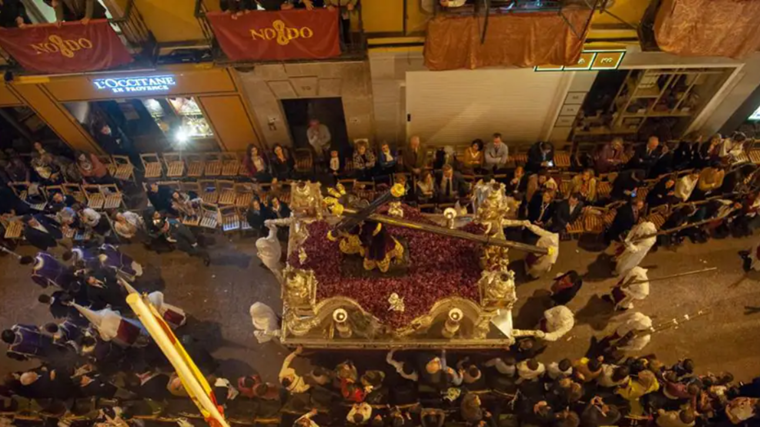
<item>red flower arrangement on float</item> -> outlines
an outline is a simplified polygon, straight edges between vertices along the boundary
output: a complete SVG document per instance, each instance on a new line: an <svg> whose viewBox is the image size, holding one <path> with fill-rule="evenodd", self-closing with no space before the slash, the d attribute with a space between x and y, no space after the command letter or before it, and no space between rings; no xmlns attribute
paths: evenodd
<svg viewBox="0 0 760 427"><path fill-rule="evenodd" d="M479 301L479 292L477 283L481 276L480 259L483 248L477 243L401 227L387 226L391 234L406 241L410 253L411 263L407 274L402 277L345 277L341 275L341 261L345 255L340 252L339 243L330 241L326 237L331 227L324 221L315 221L307 226L309 236L301 246L307 254L307 260L301 264L297 251L293 251L288 260L291 266L314 271L317 281L317 300L340 296L354 299L367 311L371 313L387 326L397 328L406 326L414 319L428 313L437 300L455 296ZM426 224L437 225L412 207L402 205L404 219ZM405 312L389 311L388 297L394 292L404 299ZM481 235L485 231L478 225L470 223L460 230ZM388 209L384 207L377 213L384 213Z"/></svg>

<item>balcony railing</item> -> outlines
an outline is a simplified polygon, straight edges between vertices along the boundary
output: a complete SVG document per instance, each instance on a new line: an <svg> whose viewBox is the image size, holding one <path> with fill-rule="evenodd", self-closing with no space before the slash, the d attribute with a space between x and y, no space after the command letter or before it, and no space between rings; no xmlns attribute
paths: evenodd
<svg viewBox="0 0 760 427"><path fill-rule="evenodd" d="M118 34L126 41L125 45L132 49L138 51L132 52L152 61L155 57L157 44L155 38L147 26L141 14L134 4L136 0L128 0L124 11L121 17L109 19L109 23L115 28Z"/></svg>
<svg viewBox="0 0 760 427"><path fill-rule="evenodd" d="M141 14L135 5L135 0L128 0L123 11L108 10L114 17L107 19L108 23L131 55L135 61L126 68L134 67L141 68L155 64L157 53L157 44L155 38L147 26ZM0 68L15 72L22 72L26 71L12 55L0 48ZM49 22L29 25L49 25Z"/></svg>
<svg viewBox="0 0 760 427"><path fill-rule="evenodd" d="M351 25L352 29L350 37L351 41L347 43L343 37L341 37L341 55L323 60L352 60L365 59L367 54L366 37L364 30L361 8L361 1L359 1L354 12L350 15L352 20ZM195 0L195 16L202 30L207 43L212 47L212 53L214 61L219 64L242 63L277 62L283 62L264 59L260 60L253 59L242 61L236 61L229 58L222 49L217 40L212 26L207 16L209 12L205 4L204 0ZM314 61L314 59L308 58L292 58L284 61L287 62L295 62ZM275 13L261 10L250 12L253 13ZM341 31L341 27L339 23L337 31Z"/></svg>

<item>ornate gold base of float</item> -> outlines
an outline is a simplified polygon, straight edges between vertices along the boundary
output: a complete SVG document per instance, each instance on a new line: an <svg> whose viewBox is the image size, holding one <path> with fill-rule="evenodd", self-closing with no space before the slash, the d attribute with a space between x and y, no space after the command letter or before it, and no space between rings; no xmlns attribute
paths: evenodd
<svg viewBox="0 0 760 427"><path fill-rule="evenodd" d="M347 196L344 188L329 189L330 197L322 197L317 184L299 183L293 196L287 264L281 275L283 310L281 342L289 346L301 345L314 348L358 349L503 348L513 343L516 336L534 335L535 331L519 331L512 329L511 311L516 299L513 273L508 270L508 252L510 248L545 254L546 249L504 240L501 222L510 209L502 184L479 182L476 189L478 212L473 218L464 218L455 229L456 212L430 216L393 201L389 194L397 198L404 193L395 187L360 211L340 204ZM382 273L376 269L357 276L345 270L346 262L371 270L363 263L369 250L387 255L386 259L397 259L409 266L405 274Z"/></svg>
<svg viewBox="0 0 760 427"><path fill-rule="evenodd" d="M478 283L479 297L477 301L470 299L451 296L438 300L427 313L414 319L406 325L398 328L388 326L353 299L340 296L317 300L317 291L319 284L313 271L297 268L289 264L283 272L283 313L281 342L287 346L301 345L311 348L356 349L414 349L441 348L472 349L503 348L513 343L515 335L523 335L523 331L508 330L504 332L491 322L508 315L511 323L511 308L515 300L512 277L498 274L484 274ZM303 263L309 258L299 244L309 238L306 225L315 221L312 217L292 222L288 250ZM367 280L377 280L384 275L376 270L360 275ZM360 254L353 254L350 262L357 264L354 269L361 268L362 258ZM387 301L389 312L398 306L398 301L393 305ZM384 300L391 295L383 295ZM452 321L452 310L455 315ZM390 277L396 276L391 272Z"/></svg>

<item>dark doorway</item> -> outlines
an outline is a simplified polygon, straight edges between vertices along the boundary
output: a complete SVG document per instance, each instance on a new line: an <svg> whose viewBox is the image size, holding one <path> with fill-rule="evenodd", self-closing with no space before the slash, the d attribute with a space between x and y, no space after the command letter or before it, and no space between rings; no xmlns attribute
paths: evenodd
<svg viewBox="0 0 760 427"><path fill-rule="evenodd" d="M331 149L339 151L340 157L344 158L350 154L351 150L347 134L345 117L341 98L313 98L311 99L294 99L282 100L283 109L291 134L295 148L310 148L306 134L310 119L317 119L329 128L331 136Z"/></svg>

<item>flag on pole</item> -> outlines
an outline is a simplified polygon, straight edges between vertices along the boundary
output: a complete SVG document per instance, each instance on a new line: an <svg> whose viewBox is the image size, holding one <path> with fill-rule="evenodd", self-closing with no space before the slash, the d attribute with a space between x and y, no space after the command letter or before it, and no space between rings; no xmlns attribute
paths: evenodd
<svg viewBox="0 0 760 427"><path fill-rule="evenodd" d="M174 334L171 328L152 305L137 293L131 293L127 298L127 302L143 324L167 358L172 364L186 391L211 427L230 427L224 418L223 408L217 404L213 391L206 379L189 356L180 342Z"/></svg>

